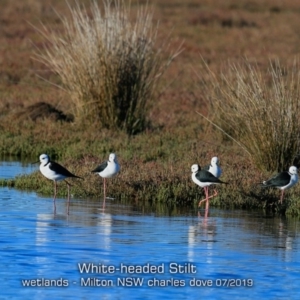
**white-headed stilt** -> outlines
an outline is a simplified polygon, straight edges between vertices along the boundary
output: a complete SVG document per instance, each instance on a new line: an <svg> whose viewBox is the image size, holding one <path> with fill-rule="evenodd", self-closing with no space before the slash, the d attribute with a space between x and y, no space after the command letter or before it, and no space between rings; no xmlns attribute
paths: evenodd
<svg viewBox="0 0 300 300"><path fill-rule="evenodd" d="M106 190L106 178L110 178L113 177L119 172L120 168L117 158L115 153L111 153L109 156L109 159L98 166L93 170L91 171L94 173L98 173L103 179L103 189L104 197L103 208L105 208Z"/></svg>
<svg viewBox="0 0 300 300"><path fill-rule="evenodd" d="M288 171L284 171L279 173L271 178L265 181L260 185L263 187L273 187L278 188L282 190L280 199L280 203L282 203L284 195L285 190L290 188L295 185L298 181L298 173L297 175L298 170L296 166L291 166Z"/></svg>
<svg viewBox="0 0 300 300"><path fill-rule="evenodd" d="M209 172L213 175L218 178L221 176L222 172L222 171L219 165L219 161L218 157L214 156L215 157L212 157L210 165L204 166L203 169ZM214 193L210 198L216 196L218 193L216 189L215 188Z"/></svg>
<svg viewBox="0 0 300 300"><path fill-rule="evenodd" d="M222 172L222 171L219 165L219 161L218 157L214 156L216 157L212 157L210 165L208 165L204 167L203 166L203 170L209 171L212 174L216 177L219 178L221 176Z"/></svg>
<svg viewBox="0 0 300 300"><path fill-rule="evenodd" d="M54 214L56 211L56 205L55 203L57 191L57 181L61 181L66 179L67 178L78 178L83 179L80 177L75 175L70 172L65 168L59 164L50 160L50 157L46 154L41 154L39 158L40 163L40 167L39 167L42 174L47 178L54 181L54 196L53 200L54 208ZM69 214L70 191L70 184L66 181L65 181L67 185L68 189L68 197L67 214Z"/></svg>
<svg viewBox="0 0 300 300"><path fill-rule="evenodd" d="M216 194L209 196L208 195L208 186L215 184L226 184L228 183L222 181L206 170L201 170L201 168L198 164L194 164L191 168L192 174L192 178L193 182L200 186L204 188L206 198L200 201L198 206L199 206L203 203L202 202L206 201L206 210L210 209L209 208L209 202L208 200L216 195Z"/></svg>

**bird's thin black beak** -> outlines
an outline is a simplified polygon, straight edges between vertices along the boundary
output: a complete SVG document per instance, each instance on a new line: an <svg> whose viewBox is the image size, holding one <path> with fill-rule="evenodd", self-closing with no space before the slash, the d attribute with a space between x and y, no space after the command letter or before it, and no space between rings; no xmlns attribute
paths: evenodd
<svg viewBox="0 0 300 300"><path fill-rule="evenodd" d="M39 163L39 161L34 162L30 163L33 165L34 164Z"/></svg>

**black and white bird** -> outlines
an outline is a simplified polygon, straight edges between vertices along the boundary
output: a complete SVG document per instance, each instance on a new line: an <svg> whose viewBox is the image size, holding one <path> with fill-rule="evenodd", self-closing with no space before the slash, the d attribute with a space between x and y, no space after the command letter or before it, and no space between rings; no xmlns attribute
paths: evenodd
<svg viewBox="0 0 300 300"><path fill-rule="evenodd" d="M284 191L294 186L298 181L298 171L297 167L293 166L291 166L288 171L284 171L279 173L271 178L265 181L260 185L263 187L273 187L281 189L282 191L280 199L280 203L282 203L284 195Z"/></svg>
<svg viewBox="0 0 300 300"><path fill-rule="evenodd" d="M206 198L200 201L198 206L200 206L202 202L206 201L206 210L210 209L209 208L209 199L215 196L215 195L208 196L208 186L215 184L226 184L228 183L222 181L208 171L206 170L201 170L201 168L198 164L194 164L191 168L192 174L192 181L204 189L206 197Z"/></svg>
<svg viewBox="0 0 300 300"><path fill-rule="evenodd" d="M103 184L104 200L103 204L103 208L105 208L106 190L106 178L110 178L115 176L119 171L120 170L120 166L117 160L117 157L115 153L110 153L108 161L103 162L103 163L98 166L93 170L90 172L97 173L104 179Z"/></svg>
<svg viewBox="0 0 300 300"><path fill-rule="evenodd" d="M219 165L219 161L218 157L214 156L216 157L212 157L210 165L204 166L203 169L209 172L213 175L218 178L221 176L222 172L222 171ZM214 193L211 197L217 196L218 192L215 188Z"/></svg>
<svg viewBox="0 0 300 300"><path fill-rule="evenodd" d="M222 171L219 165L219 161L218 157L214 156L216 157L212 157L210 165L208 165L204 167L203 166L203 170L209 171L212 174L216 177L219 178L221 176L222 172Z"/></svg>
<svg viewBox="0 0 300 300"><path fill-rule="evenodd" d="M39 158L40 163L40 167L39 167L42 174L47 178L54 181L54 196L53 200L54 206L54 212L56 212L56 206L55 202L57 193L57 182L60 181L64 180L67 178L78 178L82 179L82 178L73 174L65 168L59 164L50 160L50 157L46 154L41 154ZM70 191L70 184L66 181L65 181L67 185L68 189L68 200L67 213L69 214Z"/></svg>

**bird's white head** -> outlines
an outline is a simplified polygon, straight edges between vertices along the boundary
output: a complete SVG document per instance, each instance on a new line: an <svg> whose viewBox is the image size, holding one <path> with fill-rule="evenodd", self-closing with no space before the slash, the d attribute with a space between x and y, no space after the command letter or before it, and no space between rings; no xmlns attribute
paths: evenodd
<svg viewBox="0 0 300 300"><path fill-rule="evenodd" d="M212 157L211 161L211 165L216 165L220 162L219 161L218 157Z"/></svg>
<svg viewBox="0 0 300 300"><path fill-rule="evenodd" d="M197 164L193 164L191 167L191 171L192 173L196 173L200 170L200 166Z"/></svg>
<svg viewBox="0 0 300 300"><path fill-rule="evenodd" d="M117 157L115 153L110 153L109 157L109 161L112 162L117 160Z"/></svg>
<svg viewBox="0 0 300 300"><path fill-rule="evenodd" d="M298 170L297 167L293 166L292 165L289 169L289 173L293 175L297 174Z"/></svg>
<svg viewBox="0 0 300 300"><path fill-rule="evenodd" d="M40 162L43 163L47 164L50 160L49 156L46 154L41 154L39 157Z"/></svg>

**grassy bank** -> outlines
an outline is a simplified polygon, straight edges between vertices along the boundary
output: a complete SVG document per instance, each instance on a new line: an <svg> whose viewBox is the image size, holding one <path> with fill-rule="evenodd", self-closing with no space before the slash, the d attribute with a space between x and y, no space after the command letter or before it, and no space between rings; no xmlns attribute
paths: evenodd
<svg viewBox="0 0 300 300"><path fill-rule="evenodd" d="M299 214L300 208L298 203L299 187L297 186L286 194L285 201L282 206L277 206L276 202L280 196L280 190L273 190L261 189L257 184L272 174L264 174L256 168L240 149L229 141L214 145L207 141L198 140L198 134L199 128L192 129L187 127L162 134L160 130L145 133L129 138L121 133L111 136L109 131L101 137L90 135L95 141L87 140L74 142L72 138L64 140L63 137L59 142L52 139L50 144L55 145L52 155L57 161L65 166L72 172L84 178L84 180L69 180L72 185L71 192L74 197L91 197L102 200L103 194L103 180L96 174L92 174L91 170L101 162L106 159L109 152L114 151L118 154L118 159L122 169L116 178L108 180L108 195L114 197L119 201L146 202L154 204L164 203L173 205L197 207L199 200L204 198L203 190L192 182L190 168L193 163L208 164L212 156L216 154L220 157L223 172L222 179L230 184L218 187L219 195L211 201L211 206L232 209L236 208L253 209L258 208L279 211L286 211L294 215ZM0 181L0 185L5 185L24 190L32 190L38 193L53 196L53 183L45 178L38 171L33 174L20 176L10 181L4 180ZM33 141L36 155L33 160L37 159L38 154L46 152L50 153L51 149L45 148L45 143L40 143L38 136L34 135L35 139ZM58 195L66 198L67 190L65 183L59 183ZM77 135L84 134L78 131Z"/></svg>
<svg viewBox="0 0 300 300"><path fill-rule="evenodd" d="M32 59L34 47L42 51L45 40L34 29L40 25L40 20L55 30L62 30L62 24L50 6L67 15L68 8L60 1L5 1L1 18L3 29L0 33L0 56L1 60L0 83L0 154L32 157L36 161L41 153L46 153L73 172L86 179L73 181L72 194L77 197L91 197L100 198L102 194L102 179L97 175L89 173L93 168L107 158L110 152L116 152L121 166L121 172L117 177L108 181L109 195L121 200L197 206L198 201L204 197L203 191L192 183L190 168L192 164L206 165L215 154L220 158L223 173L222 180L230 182L228 186L217 187L220 195L211 201L211 206L227 208L263 208L279 198L279 191L269 191L260 189L257 184L273 173L260 170L245 151L222 135L195 112L199 111L210 118L214 115L200 79L205 80L209 77L200 67L202 58L207 61L211 70L217 73L220 69L226 74L224 61L234 61L244 56L256 62L259 68L265 69L275 57L288 65L292 64L300 45L297 30L300 24L297 5L292 1L286 1L284 5L274 5L272 1L252 1L251 5L246 1L202 1L200 5L197 0L181 1L162 0L154 4L154 22L160 20L161 30L156 39L163 41L171 32L172 36L171 46L175 51L184 40L184 50L172 63L157 86L148 117L150 123L145 131L131 137L120 130L99 129L98 124L56 121L46 115L36 120L31 119L26 108L31 105L43 101L51 104L66 114L73 114L70 98L63 90L46 82L47 80L61 86L61 79L46 66ZM24 175L12 181L0 180L0 186L7 185L49 195L53 194L53 184L38 173L31 175ZM299 185L287 193L283 209L287 208L287 213L299 215ZM66 196L66 186L61 182L59 190L60 196ZM137 5L133 2L133 13ZM281 207L271 206L277 210Z"/></svg>

